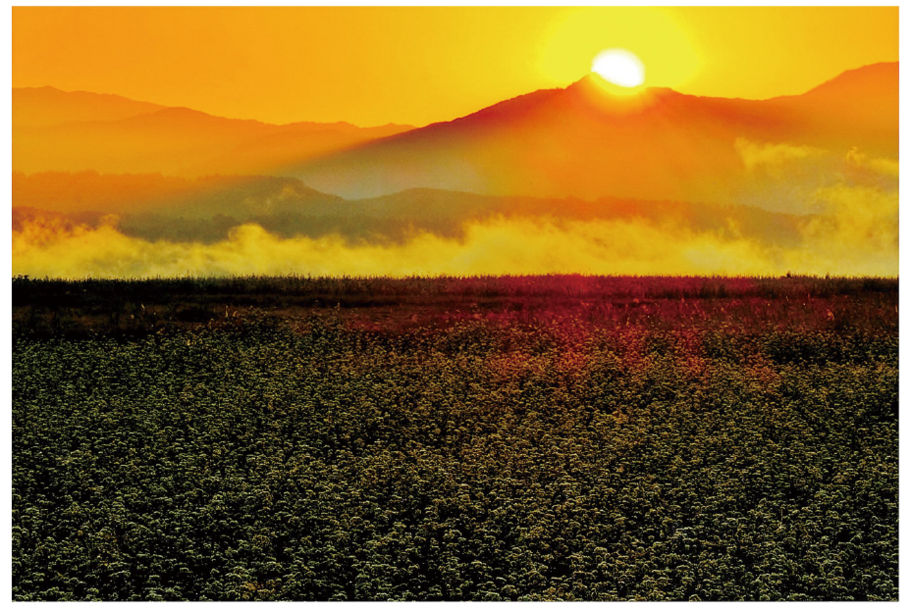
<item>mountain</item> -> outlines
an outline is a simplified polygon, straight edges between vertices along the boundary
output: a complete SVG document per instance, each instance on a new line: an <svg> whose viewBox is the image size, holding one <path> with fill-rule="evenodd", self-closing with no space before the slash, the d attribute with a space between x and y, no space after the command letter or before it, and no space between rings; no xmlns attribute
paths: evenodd
<svg viewBox="0 0 911 608"><path fill-rule="evenodd" d="M564 89L541 90L506 101L452 121L434 124L303 163L287 171L315 188L351 198L376 196L413 188L440 188L499 195L514 194L548 197L579 197L590 199L607 196L716 202L730 201L750 178L739 142L819 147L841 156L856 146L868 154L898 158L898 64L877 64L849 72L802 95L762 100L710 98L682 94L669 89L653 88L633 97L614 96L600 87L598 76L590 75Z"/></svg>
<svg viewBox="0 0 911 608"><path fill-rule="evenodd" d="M83 91L65 92L50 86L40 87L12 88L12 125L14 130L36 127L49 127L75 121L119 120L164 109L162 105L131 100L117 95L92 93Z"/></svg>
<svg viewBox="0 0 911 608"><path fill-rule="evenodd" d="M477 272L501 272L485 260L508 260L507 269L653 272L668 268L695 268L702 272L808 272L897 273L898 225L898 65L879 64L847 72L800 95L754 100L697 97L658 87L627 98L607 93L597 76L588 76L565 88L534 91L454 120L416 129L391 125L366 130L345 123L272 125L257 121L220 118L187 108L152 107L123 98L45 90L15 93L12 184L14 249L45 258L82 252L109 260L134 259L137 267L170 268L175 254L188 255L187 267L209 268L215 258L274 258L288 272L347 272L348 260L385 264L440 258L445 273L468 261Z"/></svg>
<svg viewBox="0 0 911 608"><path fill-rule="evenodd" d="M725 99L687 95L665 88L651 88L638 95L623 97L606 92L599 77L592 74L565 88L535 91L488 107L467 116L417 129L398 125L362 129L346 123L295 123L284 125L216 117L192 109L164 107L110 95L62 92L51 88L14 90L13 171L29 172L94 170L103 173L159 173L190 178L214 174L269 175L296 178L316 190L356 200L421 188L500 196L596 200L605 197L641 200L669 200L720 204L741 203L785 212L820 185L820 175L837 175L848 154L895 168L898 156L898 63L872 65L843 73L803 94L762 100Z"/></svg>
<svg viewBox="0 0 911 608"><path fill-rule="evenodd" d="M546 221L556 225L597 220L638 221L657 226L671 225L698 233L754 238L786 247L800 241L800 229L809 219L788 214L774 213L743 205L725 206L674 201L651 201L607 197L592 201L514 196L495 196L431 189L414 189L371 199L347 200L314 190L294 178L241 176L188 179L161 175L104 175L93 172L24 174L13 172L13 231L35 220L50 219L65 226L110 222L113 214L122 233L150 241L211 242L227 239L232 228L252 222L281 237L338 235L351 242L404 242L422 231L448 238L463 238L468 224L504 220Z"/></svg>
<svg viewBox="0 0 911 608"><path fill-rule="evenodd" d="M410 126L394 125L372 128L361 128L345 123L297 123L274 125L257 121L222 118L187 108L167 107L129 100L121 97L78 92L69 93L47 87L39 89L13 89L13 170L31 173L47 171L78 171L93 170L111 173L139 173L160 172L174 175L195 176L211 174L261 174L374 139L409 130Z"/></svg>

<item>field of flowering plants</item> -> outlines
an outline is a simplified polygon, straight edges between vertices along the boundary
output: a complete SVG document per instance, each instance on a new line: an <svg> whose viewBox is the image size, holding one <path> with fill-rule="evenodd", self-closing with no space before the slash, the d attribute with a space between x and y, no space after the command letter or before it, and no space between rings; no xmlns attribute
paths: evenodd
<svg viewBox="0 0 911 608"><path fill-rule="evenodd" d="M815 278L645 278L553 276L451 279L346 279L276 278L89 281L13 280L12 411L12 594L16 600L621 600L897 600L898 590L898 280Z"/></svg>

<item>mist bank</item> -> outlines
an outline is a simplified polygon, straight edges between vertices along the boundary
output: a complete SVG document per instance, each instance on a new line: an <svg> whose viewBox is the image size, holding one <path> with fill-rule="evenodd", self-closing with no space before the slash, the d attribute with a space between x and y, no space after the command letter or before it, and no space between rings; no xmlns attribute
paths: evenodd
<svg viewBox="0 0 911 608"><path fill-rule="evenodd" d="M53 278L259 275L366 276L545 274L551 273L663 275L775 275L783 273L898 276L898 249L897 200L872 189L840 189L827 193L832 212L800 224L797 244L781 244L722 231L700 231L670 219L660 223L639 217L588 220L498 216L481 221L464 222L460 238L419 231L401 242L376 243L348 241L340 235L280 237L251 222L231 229L226 239L208 243L198 242L150 241L123 233L113 221L92 226L68 220L62 216L37 215L22 219L13 232L13 274ZM859 216L852 211L861 202L868 212Z"/></svg>
<svg viewBox="0 0 911 608"><path fill-rule="evenodd" d="M13 274L76 278L86 276L137 277L183 275L280 274L345 275L528 274L551 273L614 274L700 274L761 275L788 273L898 276L898 161L853 148L841 153L812 146L737 139L734 145L744 172L744 186L731 204L608 197L593 199L486 195L431 189L415 189L370 199L348 200L310 188L298 179L283 177L212 177L193 180L159 175L105 175L92 172L76 173L13 174Z"/></svg>

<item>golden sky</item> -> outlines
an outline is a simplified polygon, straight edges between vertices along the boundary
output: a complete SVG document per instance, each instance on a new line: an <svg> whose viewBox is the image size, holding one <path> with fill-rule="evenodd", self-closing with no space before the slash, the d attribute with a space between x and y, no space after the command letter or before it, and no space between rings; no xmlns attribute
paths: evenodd
<svg viewBox="0 0 911 608"><path fill-rule="evenodd" d="M44 86L115 94L166 105L185 106L224 117L253 118L278 124L296 121L346 121L363 126L397 123L420 125L456 118L497 102L538 89L565 86L587 74L593 57L604 48L626 48L641 57L646 69L645 86L667 86L689 94L759 99L803 92L847 70L873 63L899 60L898 7L703 7L699 8L429 7L268 7L13 7L12 86Z"/></svg>

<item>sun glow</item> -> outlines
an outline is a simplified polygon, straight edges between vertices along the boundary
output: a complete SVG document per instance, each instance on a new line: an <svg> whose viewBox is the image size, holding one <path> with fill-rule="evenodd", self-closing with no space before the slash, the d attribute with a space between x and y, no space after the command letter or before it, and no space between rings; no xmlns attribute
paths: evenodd
<svg viewBox="0 0 911 608"><path fill-rule="evenodd" d="M599 53L593 60L591 71L597 74L610 83L624 88L631 89L641 86L645 79L645 68L640 59L630 51L623 49L608 49Z"/></svg>

